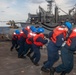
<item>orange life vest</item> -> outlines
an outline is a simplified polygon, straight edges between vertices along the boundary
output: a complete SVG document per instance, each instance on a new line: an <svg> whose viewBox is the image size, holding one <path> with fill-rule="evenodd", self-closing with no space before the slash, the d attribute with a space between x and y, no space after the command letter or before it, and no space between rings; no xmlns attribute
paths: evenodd
<svg viewBox="0 0 76 75"><path fill-rule="evenodd" d="M76 37L76 29L75 27L72 31L72 32L69 37L66 43L69 47L70 46L72 41L71 42L71 38L72 38Z"/></svg>
<svg viewBox="0 0 76 75"><path fill-rule="evenodd" d="M60 26L56 27L53 31L53 34L51 38L50 38L55 44L57 40L57 38L55 38L61 34L65 35L64 36L64 40L66 37L66 32L67 34L66 30L63 30L65 29Z"/></svg>
<svg viewBox="0 0 76 75"><path fill-rule="evenodd" d="M29 40L29 38L34 38L32 37L36 36L36 34L32 32L30 32L27 37L26 40L27 45L28 44L32 44L32 41Z"/></svg>
<svg viewBox="0 0 76 75"><path fill-rule="evenodd" d="M28 26L24 29L27 30L28 32L32 31L30 29L30 26Z"/></svg>
<svg viewBox="0 0 76 75"><path fill-rule="evenodd" d="M24 37L26 40L26 36L22 30L20 33L20 38L21 36Z"/></svg>
<svg viewBox="0 0 76 75"><path fill-rule="evenodd" d="M18 37L16 33L14 31L12 38L14 40L16 40L15 36L16 37Z"/></svg>
<svg viewBox="0 0 76 75"><path fill-rule="evenodd" d="M43 46L43 43L39 42L36 41L38 37L40 37L44 39L44 34L40 33L41 34L37 34L33 39L34 40L34 44L38 46Z"/></svg>
<svg viewBox="0 0 76 75"><path fill-rule="evenodd" d="M16 35L18 36L18 40L22 37L24 33L21 31L20 30L20 34Z"/></svg>

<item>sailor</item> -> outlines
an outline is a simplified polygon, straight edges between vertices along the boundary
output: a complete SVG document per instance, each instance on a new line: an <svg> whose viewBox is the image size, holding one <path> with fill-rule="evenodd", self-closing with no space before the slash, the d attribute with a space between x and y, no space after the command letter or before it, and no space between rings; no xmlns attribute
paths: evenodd
<svg viewBox="0 0 76 75"><path fill-rule="evenodd" d="M57 26L53 31L49 33L49 38L50 40L47 46L48 58L46 62L45 61L41 69L41 70L45 72L49 72L51 67L53 66L53 65L59 58L58 50L60 49L63 43L66 38L68 30L71 29L71 24L67 23L66 23L64 27L64 25L60 26Z"/></svg>
<svg viewBox="0 0 76 75"><path fill-rule="evenodd" d="M75 50L76 52L76 28L74 28L71 32L71 33L67 40L65 45L61 50L61 54L62 64L61 64L56 67L51 69L51 75L54 75L54 72L61 73L60 75L66 75L66 74L71 72L73 68L74 64L74 58L73 54Z"/></svg>
<svg viewBox="0 0 76 75"><path fill-rule="evenodd" d="M12 45L10 51L12 51L15 46L15 49L17 49L18 45L17 40L18 42L18 36L20 33L20 31L19 30L15 30L12 36Z"/></svg>
<svg viewBox="0 0 76 75"><path fill-rule="evenodd" d="M18 39L19 48L18 53L18 58L25 58L24 54L23 56L22 54L25 49L25 43L27 36L27 35L30 31L30 26L28 26L24 28L21 30L19 37L18 35Z"/></svg>
<svg viewBox="0 0 76 75"><path fill-rule="evenodd" d="M39 66L39 64L38 64L40 60L41 55L40 52L40 47L41 47L48 42L48 41L44 39L44 33L43 35L44 29L44 28L39 27L37 30L36 36L34 37L33 38L33 44L32 45L34 52L33 56L30 58L31 60L34 64L34 65Z"/></svg>
<svg viewBox="0 0 76 75"><path fill-rule="evenodd" d="M26 46L25 43L26 45L26 39L29 33L33 27L34 26L28 26L24 28L23 28L21 33L20 34L19 39L18 37L18 42L20 46L18 52L18 58L25 58L24 54Z"/></svg>
<svg viewBox="0 0 76 75"><path fill-rule="evenodd" d="M26 53L29 58L30 56L33 51L32 45L33 41L33 38L36 34L36 30L35 26L31 26L30 28L31 30L27 35L26 41L25 44L25 52L24 50L23 55L26 55Z"/></svg>

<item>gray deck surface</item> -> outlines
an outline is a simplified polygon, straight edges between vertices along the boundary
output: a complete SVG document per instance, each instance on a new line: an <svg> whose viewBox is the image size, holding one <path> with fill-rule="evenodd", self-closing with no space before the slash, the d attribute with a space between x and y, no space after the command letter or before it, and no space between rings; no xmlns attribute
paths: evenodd
<svg viewBox="0 0 76 75"><path fill-rule="evenodd" d="M44 50L41 50L41 58L40 63L39 61L40 66L36 66L32 63L28 57L25 59L23 59L17 58L17 53L14 49L11 53L10 49L11 43L9 42L0 42L0 75L51 75L49 73L45 73L40 70L41 67L44 60L45 61L47 58L47 52L44 48ZM74 55L75 59L74 57L74 68L70 74L66 74L69 75L76 75L76 55ZM61 59L59 59L59 61L53 66L59 65L57 64L61 63ZM61 75L56 73L55 73L55 75Z"/></svg>

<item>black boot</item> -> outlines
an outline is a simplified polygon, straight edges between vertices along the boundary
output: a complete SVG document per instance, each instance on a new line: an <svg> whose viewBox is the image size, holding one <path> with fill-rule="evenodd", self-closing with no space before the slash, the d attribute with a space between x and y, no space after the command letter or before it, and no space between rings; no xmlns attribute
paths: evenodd
<svg viewBox="0 0 76 75"><path fill-rule="evenodd" d="M66 72L63 71L60 75L66 75Z"/></svg>
<svg viewBox="0 0 76 75"><path fill-rule="evenodd" d="M50 75L54 75L55 71L55 68L52 67L50 70Z"/></svg>
<svg viewBox="0 0 76 75"><path fill-rule="evenodd" d="M39 65L38 63L34 63L34 62L32 63L36 66L40 66Z"/></svg>
<svg viewBox="0 0 76 75"><path fill-rule="evenodd" d="M41 71L48 73L49 73L49 69L44 68L46 67L41 67Z"/></svg>
<svg viewBox="0 0 76 75"><path fill-rule="evenodd" d="M30 52L26 55L30 58L30 54L32 54Z"/></svg>
<svg viewBox="0 0 76 75"><path fill-rule="evenodd" d="M27 53L27 55L30 59L32 52L32 51L31 51Z"/></svg>
<svg viewBox="0 0 76 75"><path fill-rule="evenodd" d="M22 58L25 59L27 57L23 55L19 56L18 57L18 58Z"/></svg>
<svg viewBox="0 0 76 75"><path fill-rule="evenodd" d="M44 61L43 64L46 64L47 62L48 61Z"/></svg>
<svg viewBox="0 0 76 75"><path fill-rule="evenodd" d="M20 48L16 48L17 53L19 49Z"/></svg>
<svg viewBox="0 0 76 75"><path fill-rule="evenodd" d="M13 47L12 48L11 46L10 51L13 51Z"/></svg>

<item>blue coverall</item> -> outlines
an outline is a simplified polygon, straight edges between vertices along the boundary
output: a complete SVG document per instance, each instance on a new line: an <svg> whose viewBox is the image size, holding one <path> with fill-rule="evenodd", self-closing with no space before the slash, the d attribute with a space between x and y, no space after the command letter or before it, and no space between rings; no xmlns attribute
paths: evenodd
<svg viewBox="0 0 76 75"><path fill-rule="evenodd" d="M31 58L34 64L38 64L39 61L41 56L40 51L40 46L38 46L34 44L32 44L32 45L34 52L33 56ZM42 39L44 38L39 37L39 39L38 37L36 41L38 42L42 42L41 43L45 44L49 41Z"/></svg>
<svg viewBox="0 0 76 75"><path fill-rule="evenodd" d="M73 58L73 52L76 51L76 37L75 37L71 39L72 43L71 41L71 46L69 46L66 44L61 50L61 54L62 64L61 64L55 68L56 72L60 73L61 72L70 73L73 68L74 62L74 58L73 60L74 56Z"/></svg>
<svg viewBox="0 0 76 75"><path fill-rule="evenodd" d="M24 55L25 48L27 48L27 46L25 44L26 40L27 39L22 36L20 36L20 39L18 41L20 47L19 48L18 53L18 57L20 57ZM23 30L23 31L27 38L28 31L24 29Z"/></svg>
<svg viewBox="0 0 76 75"><path fill-rule="evenodd" d="M48 58L47 62L42 66L46 69L50 69L53 65L59 58L58 50L59 50L61 46L64 41L64 36L65 35L61 34L56 37L57 39L56 43L55 43L50 40L47 46ZM49 34L49 38L52 36L53 32L50 32Z"/></svg>
<svg viewBox="0 0 76 75"><path fill-rule="evenodd" d="M15 46L15 49L17 49L18 45L17 40L18 42L18 37L14 35L12 39L12 43L11 52Z"/></svg>
<svg viewBox="0 0 76 75"><path fill-rule="evenodd" d="M21 37L18 41L20 47L19 48L18 53L18 57L24 56L23 55L24 50L25 52L25 38Z"/></svg>
<svg viewBox="0 0 76 75"><path fill-rule="evenodd" d="M30 54L33 52L33 49L31 44L28 44L25 42L25 50L24 50L23 55L26 55L27 54L27 56L29 56L30 57ZM30 50L30 51L29 50ZM29 52L28 51L29 51Z"/></svg>

